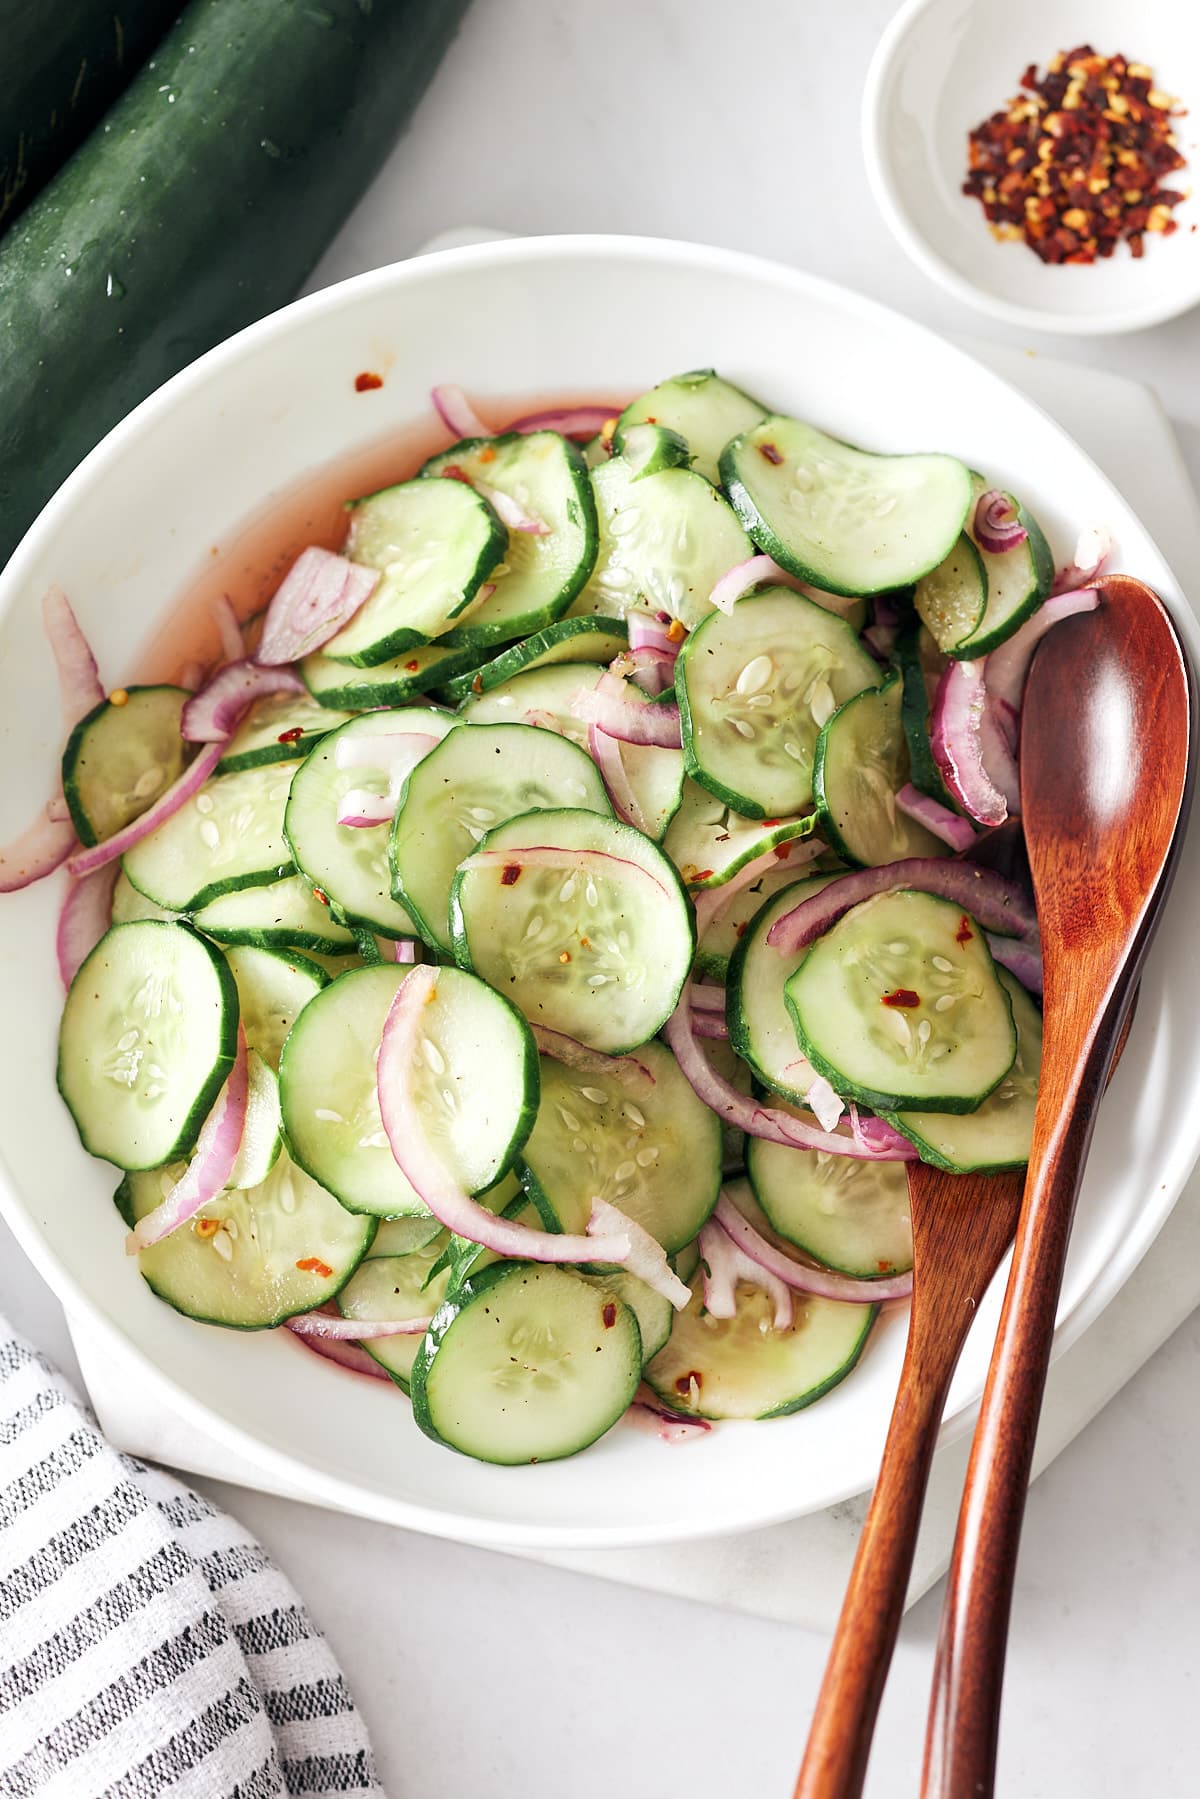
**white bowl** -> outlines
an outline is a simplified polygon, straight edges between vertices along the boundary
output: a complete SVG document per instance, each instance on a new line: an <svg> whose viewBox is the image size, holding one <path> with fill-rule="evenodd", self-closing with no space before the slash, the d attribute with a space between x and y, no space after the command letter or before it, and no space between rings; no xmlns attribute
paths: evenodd
<svg viewBox="0 0 1200 1799"><path fill-rule="evenodd" d="M993 239L978 201L962 194L969 130L1015 95L1024 66L1033 61L1043 71L1052 54L1089 41L1100 54L1123 53L1152 67L1158 86L1194 109L1176 124L1177 143L1191 165L1176 172L1169 184L1188 191L1200 168L1200 9L1181 0L1143 0L1132 10L1120 0L1007 0L1003 5L974 0L907 0L885 30L868 71L863 100L863 148L870 182L889 227L916 264L960 299L1017 326L1071 334L1117 333L1150 326L1182 313L1200 301L1200 238L1197 203L1191 198L1173 210L1179 229L1168 238L1147 233L1145 257L1137 261L1122 244L1110 259L1088 266L1047 266L1023 243Z"/></svg>
<svg viewBox="0 0 1200 1799"><path fill-rule="evenodd" d="M36 602L52 581L71 594L109 680L120 679L183 585L237 538L239 527L304 474L352 455L425 411L431 382L457 379L474 395L634 390L678 369L711 364L776 404L876 449L947 448L1029 498L1062 559L1082 524L1105 523L1118 541L1117 564L1143 576L1173 601L1195 652L1198 636L1158 552L1120 497L1064 433L1025 399L961 352L877 305L789 270L720 250L620 238L565 238L489 244L383 269L314 296L249 329L178 376L118 427L62 487L0 578L0 723L5 779L0 797L0 841L20 827L52 781L58 747L58 700ZM60 994L51 942L58 892L53 882L0 901L0 974L7 1005L0 1054L0 1201L22 1244L70 1310L121 1335L158 1399L287 1485L327 1504L477 1543L577 1546L643 1543L732 1531L819 1509L872 1483L890 1409L907 1327L902 1307L883 1320L855 1374L813 1408L778 1423L727 1425L681 1450L623 1426L579 1458L536 1468L500 1469L468 1461L425 1440L400 1395L318 1362L285 1333L228 1333L188 1321L156 1300L122 1252L122 1230L110 1202L116 1176L82 1151L52 1083ZM1101 1120L1075 1233L1061 1311L1060 1344L1075 1338L1130 1273L1166 1215L1195 1159L1200 1128L1200 973L1184 905L1175 903L1146 974L1140 1017ZM949 1432L964 1430L983 1379L998 1296L993 1292L967 1347L951 1397ZM361 368L388 369L382 389L359 396L353 378ZM1197 878L1194 842L1180 883Z"/></svg>

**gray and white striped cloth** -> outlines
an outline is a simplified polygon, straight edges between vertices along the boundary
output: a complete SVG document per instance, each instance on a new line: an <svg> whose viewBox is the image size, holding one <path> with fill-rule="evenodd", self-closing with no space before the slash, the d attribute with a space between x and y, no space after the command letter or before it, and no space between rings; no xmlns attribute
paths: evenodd
<svg viewBox="0 0 1200 1799"><path fill-rule="evenodd" d="M292 1588L261 1548L236 1522L165 1473L113 1450L66 1379L0 1320L0 1794L5 1799L373 1799L383 1799L366 1730L331 1651Z"/></svg>

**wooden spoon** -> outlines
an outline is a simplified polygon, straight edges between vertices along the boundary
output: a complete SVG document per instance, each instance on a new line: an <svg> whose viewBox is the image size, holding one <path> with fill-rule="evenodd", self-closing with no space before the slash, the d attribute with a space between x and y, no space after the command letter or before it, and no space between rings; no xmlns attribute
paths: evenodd
<svg viewBox="0 0 1200 1799"><path fill-rule="evenodd" d="M1045 976L1045 1041L1027 1189L997 1338L972 1447L944 1607L930 1713L923 1792L941 1799L991 1794L1013 1579L1036 1431L1074 1207L1099 1101L1137 976L1160 917L1181 844L1195 772L1195 694L1182 644L1161 602L1142 584L1124 576L1102 581L1102 608L1057 624L1036 654L1027 687L1021 750L1021 786L1026 838L1042 933Z"/></svg>

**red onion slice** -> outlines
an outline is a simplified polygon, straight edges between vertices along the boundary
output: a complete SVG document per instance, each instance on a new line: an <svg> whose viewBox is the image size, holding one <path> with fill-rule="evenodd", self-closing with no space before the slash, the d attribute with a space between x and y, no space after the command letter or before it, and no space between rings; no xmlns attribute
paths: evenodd
<svg viewBox="0 0 1200 1799"><path fill-rule="evenodd" d="M1012 722L1019 718L1029 664L1039 641L1055 624L1072 615L1095 610L1100 602L1099 590L1090 585L1051 597L1007 640L990 653L984 665L984 679L989 698Z"/></svg>
<svg viewBox="0 0 1200 1799"><path fill-rule="evenodd" d="M575 439L586 441L598 435L606 424L619 413L620 409L587 404L573 407L552 408L523 415L507 426L506 430L523 434L547 430Z"/></svg>
<svg viewBox="0 0 1200 1799"><path fill-rule="evenodd" d="M119 858L173 815L199 790L215 769L225 748L222 742L206 746L191 764L148 810L121 830L98 845L79 851L67 863L72 876L80 877Z"/></svg>
<svg viewBox="0 0 1200 1799"><path fill-rule="evenodd" d="M594 1200L586 1235L557 1234L498 1217L463 1191L429 1142L415 1098L414 1070L423 1008L436 996L438 969L428 964L415 967L398 989L384 1026L377 1062L378 1094L383 1125L398 1166L434 1216L450 1231L506 1257L550 1263L597 1261L627 1266L675 1304L686 1304L689 1294L671 1270L662 1249L640 1227L603 1201Z"/></svg>
<svg viewBox="0 0 1200 1799"><path fill-rule="evenodd" d="M399 796L390 794L384 795L361 789L353 789L343 795L339 801L336 816L338 825L353 828L369 828L392 822Z"/></svg>
<svg viewBox="0 0 1200 1799"><path fill-rule="evenodd" d="M887 1152L893 1155L895 1159L912 1160L911 1145L885 1118L874 1115L861 1113L856 1106L850 1105L849 1112L851 1131L855 1141L867 1149L876 1153Z"/></svg>
<svg viewBox="0 0 1200 1799"><path fill-rule="evenodd" d="M378 585L380 572L355 563L322 547L310 546L300 554L269 603L254 660L265 667L292 663L322 646L353 618Z"/></svg>
<svg viewBox="0 0 1200 1799"><path fill-rule="evenodd" d="M1020 523L1015 504L1007 494L997 489L990 489L981 494L975 509L973 521L973 532L979 547L989 554L1004 554L1027 540L1028 530Z"/></svg>
<svg viewBox="0 0 1200 1799"><path fill-rule="evenodd" d="M31 825L21 834L0 849L0 893L22 890L47 876L62 864L78 846L73 825L69 819L52 818L47 807L41 810Z"/></svg>
<svg viewBox="0 0 1200 1799"><path fill-rule="evenodd" d="M677 645L668 650L656 645L643 645L629 650L617 658L613 666L614 671L622 676L632 676L644 692L652 698L662 694L674 681L677 656Z"/></svg>
<svg viewBox="0 0 1200 1799"><path fill-rule="evenodd" d="M1040 997L1043 993L1043 967L1041 954L1038 945L987 933L987 941L994 959L999 964L1009 970L1028 991Z"/></svg>
<svg viewBox="0 0 1200 1799"><path fill-rule="evenodd" d="M294 672L283 667L263 666L244 658L228 664L212 677L201 690L185 703L181 716L180 732L185 741L205 743L225 742L257 700L275 693L307 693L304 684Z"/></svg>
<svg viewBox="0 0 1200 1799"><path fill-rule="evenodd" d="M159 1242L188 1221L224 1189L234 1168L246 1121L249 1095L247 1048L244 1034L239 1024L237 1051L231 1072L201 1130L189 1165L164 1200L138 1221L125 1240L126 1254L134 1254Z"/></svg>
<svg viewBox="0 0 1200 1799"><path fill-rule="evenodd" d="M299 1335L318 1337L326 1340L365 1341L401 1335L419 1335L425 1332L432 1321L432 1315L401 1320L382 1321L351 1318L315 1310L286 1319L287 1326Z"/></svg>
<svg viewBox="0 0 1200 1799"><path fill-rule="evenodd" d="M982 662L949 661L939 680L930 719L930 740L933 757L948 790L968 815L987 827L1001 824L1010 810L1004 794L995 784L985 762L981 732L988 701Z"/></svg>
<svg viewBox="0 0 1200 1799"><path fill-rule="evenodd" d="M45 809L47 817L54 823L60 823L70 819L70 811L66 801L60 790L54 794L48 802Z"/></svg>
<svg viewBox="0 0 1200 1799"><path fill-rule="evenodd" d="M634 791L622 758L620 741L592 723L588 728L588 746L589 752L599 771L609 798L618 817L649 836L649 823ZM559 729L555 720L553 728Z"/></svg>
<svg viewBox="0 0 1200 1799"><path fill-rule="evenodd" d="M722 986L711 984L692 985L690 999L694 1014L711 1013L724 1016L726 1009L726 989Z"/></svg>
<svg viewBox="0 0 1200 1799"><path fill-rule="evenodd" d="M713 1216L739 1249L762 1268L795 1290L812 1296L853 1303L876 1303L907 1298L911 1295L913 1280L912 1273L876 1279L860 1279L796 1262L769 1243L739 1211L724 1189L718 1199Z"/></svg>
<svg viewBox="0 0 1200 1799"><path fill-rule="evenodd" d="M855 1141L852 1136L824 1131L776 1108L765 1106L737 1089L714 1070L699 1046L690 1004L690 987L687 983L677 1009L664 1028L664 1036L689 1084L710 1110L727 1123L749 1135L795 1148L822 1150L832 1154L867 1160L914 1160L916 1153L910 1143L901 1149L880 1150Z"/></svg>
<svg viewBox="0 0 1200 1799"><path fill-rule="evenodd" d="M246 656L240 621L231 601L227 595L220 595L213 603L212 611L217 630L221 659L227 663L238 663Z"/></svg>
<svg viewBox="0 0 1200 1799"><path fill-rule="evenodd" d="M80 966L110 927L112 920L112 898L120 867L112 863L79 880L70 882L59 916L56 935L56 949L59 971L64 987L69 988Z"/></svg>
<svg viewBox="0 0 1200 1799"><path fill-rule="evenodd" d="M460 862L459 869L466 870L481 868L532 868L561 869L570 873L603 875L614 867L654 885L661 892L666 893L670 890L646 867L630 859L597 850L573 850L547 845L514 846L508 850L490 849L477 851Z"/></svg>
<svg viewBox="0 0 1200 1799"><path fill-rule="evenodd" d="M711 605L727 614L732 614L734 604L759 582L769 581L795 586L794 578L767 554L758 554L730 568L716 583L709 596Z"/></svg>
<svg viewBox="0 0 1200 1799"><path fill-rule="evenodd" d="M411 939L400 939L392 941L392 959L398 964L404 965L415 964L417 959L417 943Z"/></svg>
<svg viewBox="0 0 1200 1799"><path fill-rule="evenodd" d="M908 783L896 794L896 804L899 811L921 825L958 853L968 850L976 841L976 833L970 822Z"/></svg>
<svg viewBox="0 0 1200 1799"><path fill-rule="evenodd" d="M62 587L52 586L42 598L43 624L56 665L65 727L68 731L105 698L105 691L99 676L96 659Z"/></svg>
<svg viewBox="0 0 1200 1799"><path fill-rule="evenodd" d="M700 1012L693 1015L692 1024L693 1034L699 1039L718 1041L727 1041L729 1037L729 1029L725 1019L716 1014Z"/></svg>
<svg viewBox="0 0 1200 1799"><path fill-rule="evenodd" d="M1094 526L1083 529L1078 539L1073 560L1057 572L1051 588L1051 596L1056 597L1089 585L1096 579L1113 549L1111 537L1103 527Z"/></svg>
<svg viewBox="0 0 1200 1799"><path fill-rule="evenodd" d="M746 1282L762 1290L775 1305L774 1329L789 1330L794 1323L794 1305L791 1288L779 1276L750 1257L731 1237L721 1224L710 1218L701 1229L699 1236L704 1302L709 1313L717 1319L731 1319L737 1315L736 1289L739 1282Z"/></svg>
<svg viewBox="0 0 1200 1799"><path fill-rule="evenodd" d="M835 924L852 907L877 894L900 889L912 889L945 898L979 921L984 928L1032 942L1037 940L1037 917L1024 891L1014 882L974 863L928 858L909 858L879 867L853 871L830 882L824 889L800 901L794 909L775 921L768 933L767 942L782 954L791 955L805 948Z"/></svg>
<svg viewBox="0 0 1200 1799"><path fill-rule="evenodd" d="M804 865L819 856L826 847L822 841L814 837L788 839L747 862L725 882L718 886L701 890L694 897L698 938L702 936L725 912L736 896L764 875L785 865L800 878Z"/></svg>
<svg viewBox="0 0 1200 1799"><path fill-rule="evenodd" d="M610 672L605 674L593 688L580 690L571 698L570 711L573 717L598 727L609 735L634 744L677 749L682 747L681 723L678 705L671 703L646 704L625 699L621 679Z"/></svg>
<svg viewBox="0 0 1200 1799"><path fill-rule="evenodd" d="M491 436L492 432L473 409L462 388L454 384L440 384L431 389L430 400L446 428L458 439L471 439Z"/></svg>
<svg viewBox="0 0 1200 1799"><path fill-rule="evenodd" d="M634 1055L610 1056L590 1048L562 1033L535 1024L530 1027L540 1053L580 1073L600 1077L610 1076L630 1086L656 1086L656 1078L650 1068Z"/></svg>
<svg viewBox="0 0 1200 1799"><path fill-rule="evenodd" d="M669 634L669 615L663 614L661 618L633 610L626 619L630 651L648 648L660 650L674 661L679 651L681 639L672 639Z"/></svg>
<svg viewBox="0 0 1200 1799"><path fill-rule="evenodd" d="M1001 710L986 693L986 679L985 675L985 701L979 724L979 745L984 769L994 789L1003 795L1009 816L1018 817L1021 809L1019 768L1015 748Z"/></svg>
<svg viewBox="0 0 1200 1799"><path fill-rule="evenodd" d="M478 479L471 479L470 484L474 491L490 505L504 525L511 531L540 536L550 535L550 526L523 506L512 496Z"/></svg>
<svg viewBox="0 0 1200 1799"><path fill-rule="evenodd" d="M391 1377L386 1370L356 1343L304 1334L295 1330L295 1319L285 1320L285 1327L291 1330L298 1344L343 1368L355 1373L390 1382Z"/></svg>
<svg viewBox="0 0 1200 1799"><path fill-rule="evenodd" d="M899 634L898 627L873 624L862 631L860 640L875 660L885 666L891 661Z"/></svg>

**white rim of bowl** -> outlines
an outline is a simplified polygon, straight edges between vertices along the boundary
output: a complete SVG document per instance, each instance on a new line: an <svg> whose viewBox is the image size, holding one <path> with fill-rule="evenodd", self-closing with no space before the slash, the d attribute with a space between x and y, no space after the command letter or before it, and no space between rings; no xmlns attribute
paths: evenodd
<svg viewBox="0 0 1200 1799"><path fill-rule="evenodd" d="M739 1520L662 1528L654 1525L602 1528L489 1520L399 1496L329 1472L231 1421L173 1379L101 1308L43 1238L30 1208L0 1153L0 1210L28 1258L58 1298L98 1337L113 1336L160 1403L272 1481L282 1494L443 1538L494 1548L618 1548L697 1540L784 1523L802 1515L785 1499ZM169 379L106 434L47 502L0 573L0 616L21 591L30 564L93 470L174 405L179 395L204 384L215 367L237 360L296 318L338 310L349 294L387 286L402 269L406 280L434 279L443 268L561 256L600 260L619 255L744 275L826 297L865 320L882 317L975 367L971 353L895 309L820 277L758 255L680 240L615 234L572 234L504 239L423 254L362 273L291 303L226 339ZM1167 1180L1127 1237L1126 1269L1114 1287L1107 1262L1054 1329L1055 1357L1079 1339L1129 1279L1171 1212L1200 1153L1200 1142L1177 1146ZM976 1395L943 1421L937 1443L947 1445L973 1428L981 1396ZM1023 403L1041 414L1122 504L1126 504L1092 458L1038 404L1022 394ZM1189 609L1168 597L1168 604L1194 655L1200 657L1200 632ZM837 1487L818 1509L825 1509L868 1489L873 1475ZM1016 391L1004 377L985 371L1003 387ZM997 1278L1007 1279L1007 1256Z"/></svg>
<svg viewBox="0 0 1200 1799"><path fill-rule="evenodd" d="M1200 287L1190 296L1151 300L1141 307L1073 317L1007 301L965 277L936 252L911 221L891 161L884 148L885 93L904 41L921 15L943 0L906 0L882 33L866 74L861 109L861 139L868 180L876 202L891 233L913 262L931 279L963 301L992 316L1021 327L1063 336L1097 336L1122 334L1163 323L1200 305Z"/></svg>

